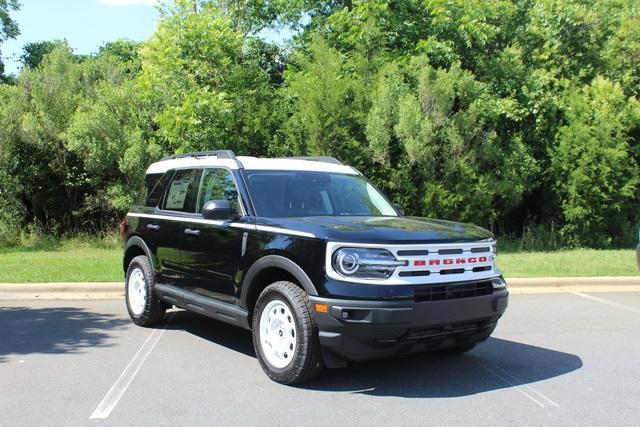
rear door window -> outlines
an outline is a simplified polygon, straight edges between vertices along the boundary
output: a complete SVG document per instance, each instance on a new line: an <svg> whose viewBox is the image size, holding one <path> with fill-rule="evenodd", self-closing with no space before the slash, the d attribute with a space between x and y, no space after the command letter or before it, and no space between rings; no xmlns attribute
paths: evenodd
<svg viewBox="0 0 640 427"><path fill-rule="evenodd" d="M198 169L177 170L168 186L164 197L162 209L166 210L189 213L195 213L196 200L199 182L202 170Z"/></svg>

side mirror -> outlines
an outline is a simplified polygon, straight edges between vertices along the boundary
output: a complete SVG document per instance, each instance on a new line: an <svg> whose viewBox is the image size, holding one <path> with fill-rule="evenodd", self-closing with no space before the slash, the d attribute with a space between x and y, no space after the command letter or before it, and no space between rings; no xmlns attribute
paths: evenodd
<svg viewBox="0 0 640 427"><path fill-rule="evenodd" d="M398 212L399 216L405 216L405 212L404 208L400 205L396 203L394 203L392 204L396 211Z"/></svg>
<svg viewBox="0 0 640 427"><path fill-rule="evenodd" d="M202 209L202 215L204 219L215 220L223 220L230 219L234 213L231 207L229 202L226 200L210 200L205 203Z"/></svg>

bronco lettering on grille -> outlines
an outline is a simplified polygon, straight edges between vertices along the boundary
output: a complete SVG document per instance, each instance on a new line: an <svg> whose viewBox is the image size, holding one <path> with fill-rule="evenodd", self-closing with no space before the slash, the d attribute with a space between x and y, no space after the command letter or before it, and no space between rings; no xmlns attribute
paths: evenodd
<svg viewBox="0 0 640 427"><path fill-rule="evenodd" d="M436 259L432 259L428 261L429 266L446 265L456 265L470 263L485 263L488 261L488 257L484 256L479 257L457 258ZM414 266L418 266L425 265L424 260L414 260Z"/></svg>

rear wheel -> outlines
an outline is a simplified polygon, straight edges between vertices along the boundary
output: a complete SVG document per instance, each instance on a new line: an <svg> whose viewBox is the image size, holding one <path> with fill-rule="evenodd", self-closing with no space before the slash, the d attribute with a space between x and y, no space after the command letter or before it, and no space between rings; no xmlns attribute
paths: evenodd
<svg viewBox="0 0 640 427"><path fill-rule="evenodd" d="M157 299L153 291L154 284L155 285L153 272L149 260L146 256L142 255L132 259L127 270L125 289L125 298L128 312L134 323L140 326L151 326L158 323L162 319L167 307Z"/></svg>
<svg viewBox="0 0 640 427"><path fill-rule="evenodd" d="M271 284L260 294L254 311L253 322L253 338L255 351L261 366L265 372L272 380L285 384L292 384L307 381L315 377L322 371L323 365L317 333L311 313L311 306L306 292L291 282L282 281Z"/></svg>

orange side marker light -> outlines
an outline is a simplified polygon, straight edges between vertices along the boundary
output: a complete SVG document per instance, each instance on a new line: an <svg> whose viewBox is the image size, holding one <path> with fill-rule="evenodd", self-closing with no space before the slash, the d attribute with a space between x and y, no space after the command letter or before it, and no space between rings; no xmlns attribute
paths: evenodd
<svg viewBox="0 0 640 427"><path fill-rule="evenodd" d="M315 307L316 312L321 313L327 313L328 311L328 305L326 304L321 303L317 303L316 302Z"/></svg>

